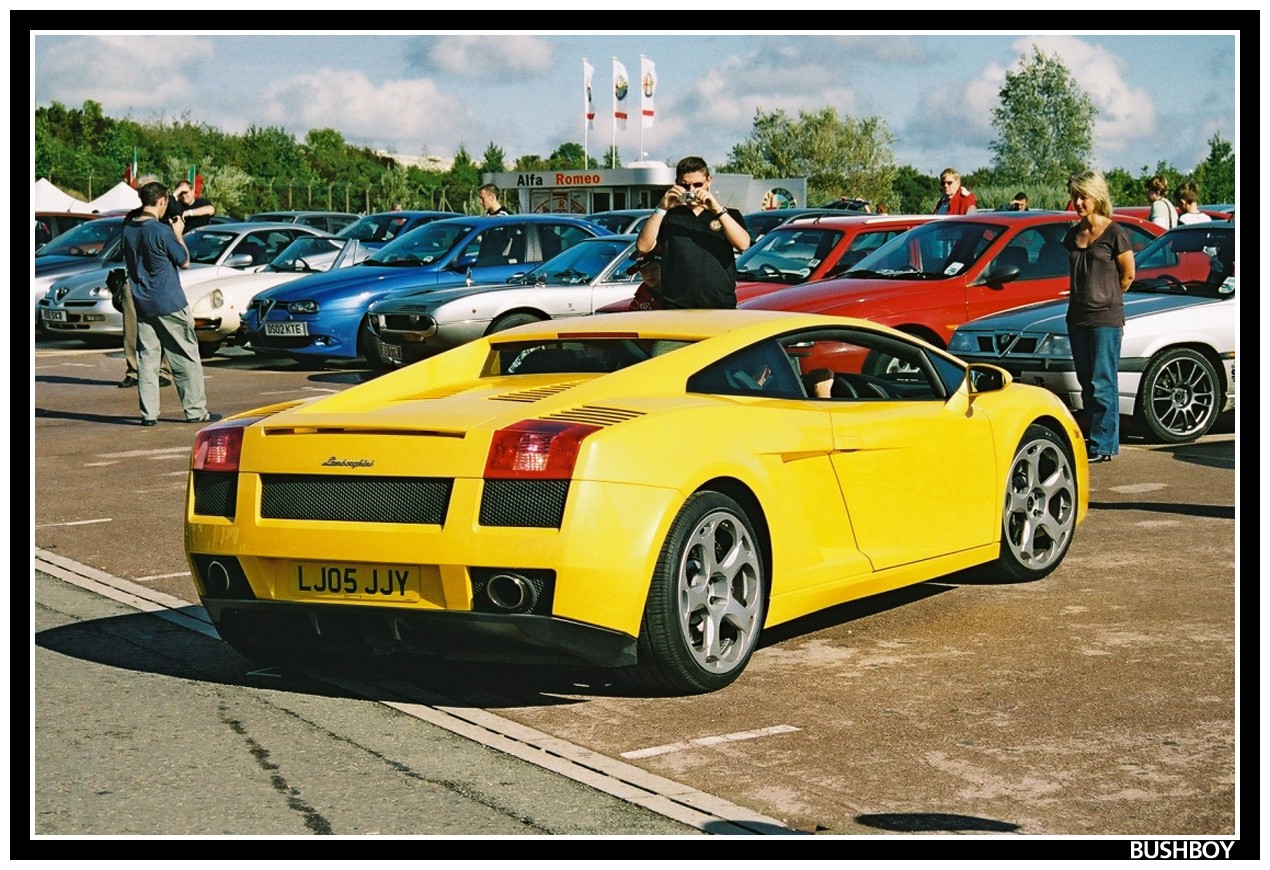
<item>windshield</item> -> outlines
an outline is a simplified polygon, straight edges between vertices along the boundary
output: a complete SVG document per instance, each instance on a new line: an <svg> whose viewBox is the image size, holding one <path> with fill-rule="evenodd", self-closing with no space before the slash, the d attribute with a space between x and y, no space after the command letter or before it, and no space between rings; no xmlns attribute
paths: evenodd
<svg viewBox="0 0 1270 870"><path fill-rule="evenodd" d="M123 220L93 220L73 228L55 238L37 252L36 258L56 255L82 257L94 257L100 254L122 234Z"/></svg>
<svg viewBox="0 0 1270 870"><path fill-rule="evenodd" d="M411 218L404 214L393 213L364 216L341 230L336 234L342 238L355 239L368 242L388 242L400 236L410 224Z"/></svg>
<svg viewBox="0 0 1270 870"><path fill-rule="evenodd" d="M430 223L411 230L385 246L366 262L378 265L401 266L415 266L426 265L439 261L455 248L457 244L472 232L474 225L470 223L446 220Z"/></svg>
<svg viewBox="0 0 1270 870"><path fill-rule="evenodd" d="M932 221L899 235L859 262L858 266L842 275L847 278L920 279L942 279L962 274L976 263L996 238L1006 231L1005 226L963 221Z"/></svg>
<svg viewBox="0 0 1270 870"><path fill-rule="evenodd" d="M813 270L821 264L842 237L842 232L825 228L803 229L779 228L764 236L737 259L737 280L776 282L787 284L801 283L809 278Z"/></svg>
<svg viewBox="0 0 1270 870"><path fill-rule="evenodd" d="M1234 227L1200 223L1195 229L1181 228L1165 233L1135 256L1136 275L1130 290L1221 297L1234 293L1234 282L1226 283L1235 276Z"/></svg>
<svg viewBox="0 0 1270 870"><path fill-rule="evenodd" d="M571 247L527 273L522 279L525 284L549 284L554 285L591 283L600 278L606 267L625 252L631 255L621 264L627 266L634 262L634 243L628 240L605 239L594 241L583 241ZM620 281L635 280L620 270L620 274L611 275L610 280Z"/></svg>
<svg viewBox="0 0 1270 870"><path fill-rule="evenodd" d="M305 236L297 239L285 248L270 262L264 271L279 272L317 272L330 270L340 254L350 242L346 239Z"/></svg>
<svg viewBox="0 0 1270 870"><path fill-rule="evenodd" d="M189 251L191 263L208 264L215 264L227 248L237 238L237 234L207 229L199 229L185 236L184 240Z"/></svg>
<svg viewBox="0 0 1270 870"><path fill-rule="evenodd" d="M625 232L638 215L614 213L596 213L585 216L585 219L614 233L621 233Z"/></svg>

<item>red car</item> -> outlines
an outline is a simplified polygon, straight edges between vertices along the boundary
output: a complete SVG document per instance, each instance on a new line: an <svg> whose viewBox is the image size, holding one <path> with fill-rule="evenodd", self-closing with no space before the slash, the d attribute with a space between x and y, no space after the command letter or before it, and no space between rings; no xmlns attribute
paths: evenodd
<svg viewBox="0 0 1270 870"><path fill-rule="evenodd" d="M738 303L786 287L834 277L851 268L886 242L910 229L933 219L936 215L876 215L862 214L844 215L840 211L838 215L797 218L775 228L764 235L737 259L738 280L736 292Z"/></svg>
<svg viewBox="0 0 1270 870"><path fill-rule="evenodd" d="M954 327L973 319L1033 302L1056 299L1070 290L1068 255L1060 240L1077 218L1072 212L1037 211L1011 212L1003 211L954 216L928 221L895 238L864 259L842 277L780 289L743 302L737 307L817 313L863 318L894 327L946 348ZM1127 230L1135 253L1164 231L1157 225L1117 213L1113 218Z"/></svg>

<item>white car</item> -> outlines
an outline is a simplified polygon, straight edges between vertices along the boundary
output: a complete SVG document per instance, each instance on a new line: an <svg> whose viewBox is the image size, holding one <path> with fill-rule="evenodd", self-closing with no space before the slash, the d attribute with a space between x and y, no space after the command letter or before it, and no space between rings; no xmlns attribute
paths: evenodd
<svg viewBox="0 0 1270 870"><path fill-rule="evenodd" d="M355 239L323 236L307 236L298 238L260 271L226 276L197 285L201 293L192 294L191 309L202 357L211 356L224 344L242 344L241 316L257 293L308 274L342 268L361 262L374 252L374 248Z"/></svg>
<svg viewBox="0 0 1270 870"><path fill-rule="evenodd" d="M1188 443L1208 433L1220 413L1234 408L1236 347L1238 314L1234 254L1235 226L1227 221L1182 225L1165 233L1135 256L1136 280L1125 296L1125 319L1119 368L1119 408L1145 436L1164 443ZM1022 307L968 322L955 330L948 349L968 362L988 362L1006 369L1019 381L1043 386L1058 394L1072 409L1081 410L1081 389L1075 375L1065 319L1066 300Z"/></svg>
<svg viewBox="0 0 1270 870"><path fill-rule="evenodd" d="M332 234L303 225L286 223L270 224L239 222L211 224L187 234L185 240L190 256L190 267L179 272L182 288L191 304L204 294L206 282L263 270L296 238L335 238ZM107 262L105 267L77 273L54 280L37 302L36 317L47 334L88 339L100 337L113 338L122 337L122 316L113 306L105 280L111 269L124 266L117 235L114 240L114 260Z"/></svg>

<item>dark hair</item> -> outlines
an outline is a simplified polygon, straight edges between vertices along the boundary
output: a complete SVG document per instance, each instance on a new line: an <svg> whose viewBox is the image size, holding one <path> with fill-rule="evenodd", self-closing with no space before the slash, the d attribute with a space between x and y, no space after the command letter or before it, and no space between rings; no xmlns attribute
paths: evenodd
<svg viewBox="0 0 1270 870"><path fill-rule="evenodd" d="M1014 195L1013 199L1018 200L1027 200L1027 195L1024 191L1019 191Z"/></svg>
<svg viewBox="0 0 1270 870"><path fill-rule="evenodd" d="M141 202L143 206L154 206L162 199L168 196L168 192L166 187L162 182L156 181L152 181L142 186L138 191Z"/></svg>
<svg viewBox="0 0 1270 870"><path fill-rule="evenodd" d="M500 191L496 184L488 183L483 185L479 188L479 192L483 192L492 194L497 198L499 195Z"/></svg>
<svg viewBox="0 0 1270 870"><path fill-rule="evenodd" d="M678 180L683 178L688 174L700 172L709 177L710 174L706 162L700 156L688 156L679 161L676 168L676 179Z"/></svg>
<svg viewBox="0 0 1270 870"><path fill-rule="evenodd" d="M1187 203L1192 202L1198 203L1200 198L1197 184L1192 179L1188 179L1177 186L1174 192L1173 197L1175 201Z"/></svg>
<svg viewBox="0 0 1270 870"><path fill-rule="evenodd" d="M1161 174L1156 174L1144 182L1144 190L1148 193L1152 194L1158 197L1165 197L1168 193L1168 183L1166 178Z"/></svg>

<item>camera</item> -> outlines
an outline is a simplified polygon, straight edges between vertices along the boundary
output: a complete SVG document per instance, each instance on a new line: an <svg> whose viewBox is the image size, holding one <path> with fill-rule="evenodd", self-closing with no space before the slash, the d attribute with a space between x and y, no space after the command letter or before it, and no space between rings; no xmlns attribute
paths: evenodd
<svg viewBox="0 0 1270 870"><path fill-rule="evenodd" d="M689 189L682 198L682 202L688 204L696 202L697 198L695 191Z"/></svg>

